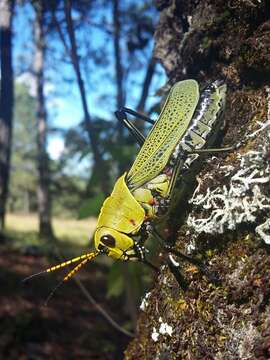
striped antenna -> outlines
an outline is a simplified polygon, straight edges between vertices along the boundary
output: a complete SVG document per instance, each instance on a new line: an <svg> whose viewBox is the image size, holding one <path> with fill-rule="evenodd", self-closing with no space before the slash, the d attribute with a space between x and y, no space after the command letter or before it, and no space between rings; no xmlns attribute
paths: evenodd
<svg viewBox="0 0 270 360"><path fill-rule="evenodd" d="M100 253L97 252L95 253L90 253L88 257L81 262L72 270L67 274L63 280L63 281L67 281L75 275L86 263L90 261L94 258Z"/></svg>
<svg viewBox="0 0 270 360"><path fill-rule="evenodd" d="M58 288L66 281L67 281L75 275L86 263L90 261L98 255L99 255L99 252L91 252L93 253L84 254L87 255L88 255L86 259L84 255L83 255L84 260L80 262L77 266L66 275L63 280L59 282L56 286L51 292L47 298L44 304L46 306L47 306L49 301L52 297Z"/></svg>
<svg viewBox="0 0 270 360"><path fill-rule="evenodd" d="M45 273L53 272L59 269L67 266L71 264L82 260L86 260L86 262L85 263L96 257L96 256L100 254L99 252L91 252L82 255L56 265L49 268L45 270L34 274L29 276L24 279L23 278L23 282L27 281L32 278ZM84 265L83 263L82 267Z"/></svg>

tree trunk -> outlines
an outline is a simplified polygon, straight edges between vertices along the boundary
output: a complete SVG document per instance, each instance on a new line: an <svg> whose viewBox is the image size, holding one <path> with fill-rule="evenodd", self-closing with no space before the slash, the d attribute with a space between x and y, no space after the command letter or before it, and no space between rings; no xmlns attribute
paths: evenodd
<svg viewBox="0 0 270 360"><path fill-rule="evenodd" d="M121 36L121 16L119 8L119 0L113 0L112 16L113 18L113 36L114 58L115 69L116 91L116 104L117 110L124 106L125 102L123 77L124 73L123 65L121 59L122 58L120 42ZM119 147L123 146L124 142L124 127L122 123L118 120L117 127L117 140ZM121 174L126 170L128 163L122 159L123 160L118 162L118 173Z"/></svg>
<svg viewBox="0 0 270 360"><path fill-rule="evenodd" d="M120 39L121 33L120 35L121 30L120 17L119 4L119 0L113 0L113 24L114 30L113 34L114 46L115 68L115 72L117 88L117 99L116 103L117 105L117 109L119 109L124 105L125 99L124 101L123 82L123 66L121 60L121 54ZM123 126L119 121L119 132L122 136L123 134Z"/></svg>
<svg viewBox="0 0 270 360"><path fill-rule="evenodd" d="M153 56L149 60L148 65L146 70L141 92L140 98L136 107L136 111L139 113L144 114L148 114L145 112L145 108L148 95L152 79L155 73L155 69L157 61ZM136 126L144 135L145 131L145 122L137 118L136 122Z"/></svg>
<svg viewBox="0 0 270 360"><path fill-rule="evenodd" d="M145 112L145 108L146 102L148 95L152 79L155 72L156 63L156 59L152 57L151 57L148 64L145 75L144 81L143 83L141 95L137 106L136 109L139 113L143 113Z"/></svg>
<svg viewBox="0 0 270 360"><path fill-rule="evenodd" d="M53 231L51 221L51 208L50 185L50 177L49 160L46 147L47 143L47 117L45 105L44 90L44 69L45 47L44 20L44 13L43 2L33 2L36 16L34 29L35 47L34 70L36 80L37 100L37 119L38 133L37 137L38 153L38 174L39 178L38 189L38 200L39 222L39 233L42 238L53 238Z"/></svg>
<svg viewBox="0 0 270 360"><path fill-rule="evenodd" d="M13 102L13 79L12 56L12 31L13 1L7 0L0 0L0 34L1 78L0 101L0 231L4 230L5 222L5 216L9 185L10 164L11 152L12 130Z"/></svg>
<svg viewBox="0 0 270 360"><path fill-rule="evenodd" d="M95 163L95 168L98 173L100 179L101 185L101 189L104 195L108 195L109 191L109 186L107 170L98 146L98 140L95 133L88 106L84 82L81 73L80 65L78 56L77 47L73 22L71 14L71 1L67 0L64 5L68 36L70 42L71 50L69 51L63 35L59 26L59 25L55 19L59 34L66 49L70 55L71 59L75 72L80 93L84 115L84 120L85 126L92 149Z"/></svg>
<svg viewBox="0 0 270 360"><path fill-rule="evenodd" d="M235 151L203 160L203 167L197 175L198 185L189 203L181 202L181 211L175 212L171 221L186 216L180 227L176 241L176 249L202 259L212 273L218 275L220 283L213 283L192 265L181 263L184 275L189 284L187 291L182 291L166 266L162 268L145 303L137 325L137 336L125 352L125 359L269 359L270 353L270 259L269 255L270 235L270 96L269 92L270 66L270 1L198 1L158 1L160 20L155 36L156 43L155 54L161 61L166 70L171 84L181 79L194 78L202 85L217 79L223 80L228 86L225 114L226 127L221 145L239 145Z"/></svg>

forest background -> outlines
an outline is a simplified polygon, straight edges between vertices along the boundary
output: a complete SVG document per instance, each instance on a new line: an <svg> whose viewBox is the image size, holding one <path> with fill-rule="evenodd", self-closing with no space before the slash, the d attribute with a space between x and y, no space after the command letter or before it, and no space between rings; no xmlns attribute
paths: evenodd
<svg viewBox="0 0 270 360"><path fill-rule="evenodd" d="M133 264L126 267L127 271L123 271L123 264L113 263L108 259L103 259L86 269L87 282L102 309L98 311L96 303L86 306L88 299L80 300L84 295L70 283L57 292L49 308L43 307L46 298L57 283L57 275L49 279L40 278L24 288L19 280L62 259L77 255L92 246L92 237L97 216L104 198L110 193L115 180L132 162L138 150L138 146L123 125L116 120L113 112L125 105L141 113L155 117L155 113L159 111L160 96L156 93L166 82L165 72L153 57L153 33L158 20L158 13L152 1L70 1L18 1L0 0L1 51L0 150L0 200L1 272L4 282L2 287L1 324L8 324L4 338L0 337L0 348L6 358L36 355L49 356L57 345L61 358L71 351L75 357L97 351L100 357L107 356L114 357L126 344L135 325L140 299L151 279L149 271ZM104 349L87 341L87 345L81 345L93 331L106 342ZM76 324L71 325L65 340L57 336L59 321L63 329L72 318L76 318ZM85 300L86 313L92 326L82 323L83 315L75 316L76 309L82 307ZM80 335L73 346L64 346L79 330ZM148 133L147 126L135 119L141 131ZM118 323L113 326L111 317L114 312ZM14 300L10 304L11 293Z"/></svg>

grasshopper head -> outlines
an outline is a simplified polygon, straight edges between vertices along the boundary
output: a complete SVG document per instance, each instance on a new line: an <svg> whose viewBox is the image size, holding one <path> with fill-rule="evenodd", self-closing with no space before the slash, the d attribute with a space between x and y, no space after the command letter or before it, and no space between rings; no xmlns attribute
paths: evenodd
<svg viewBox="0 0 270 360"><path fill-rule="evenodd" d="M96 230L95 235L95 246L98 252L102 252L111 257L115 259L125 260L138 260L138 256L135 250L134 246L135 244L133 239L127 235L116 230L106 227L101 227Z"/></svg>

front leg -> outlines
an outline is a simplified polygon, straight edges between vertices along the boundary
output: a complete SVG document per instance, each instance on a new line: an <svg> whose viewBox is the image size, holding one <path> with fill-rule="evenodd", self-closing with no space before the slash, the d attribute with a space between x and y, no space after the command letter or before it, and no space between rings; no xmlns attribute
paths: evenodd
<svg viewBox="0 0 270 360"><path fill-rule="evenodd" d="M170 256L167 260L167 264L171 272L174 276L180 287L183 291L187 290L188 286L188 284L186 280L185 279L177 266L171 261Z"/></svg>
<svg viewBox="0 0 270 360"><path fill-rule="evenodd" d="M166 245L165 244L164 249L166 251L190 263L191 264L196 266L210 281L216 284L219 284L219 280L220 281L217 275L209 271L208 267L200 261L197 259L186 255L181 252L176 250L170 246Z"/></svg>
<svg viewBox="0 0 270 360"><path fill-rule="evenodd" d="M157 272L160 270L146 258L146 250L144 246L140 244L145 242L141 238L140 242L136 241L134 245L135 255L136 253L136 259L140 261L149 267ZM167 259L167 264L170 270L174 276L180 287L185 291L188 287L188 283L187 283L179 269L179 265L178 267L172 260L170 255ZM128 260L132 260L130 257Z"/></svg>
<svg viewBox="0 0 270 360"><path fill-rule="evenodd" d="M153 228L153 234L158 240L164 250L168 253L170 253L197 267L210 281L218 285L220 282L220 280L217 275L209 271L208 267L199 260L195 258L189 256L175 249L171 246L167 244L166 243L166 242L160 235L156 230L157 229Z"/></svg>

